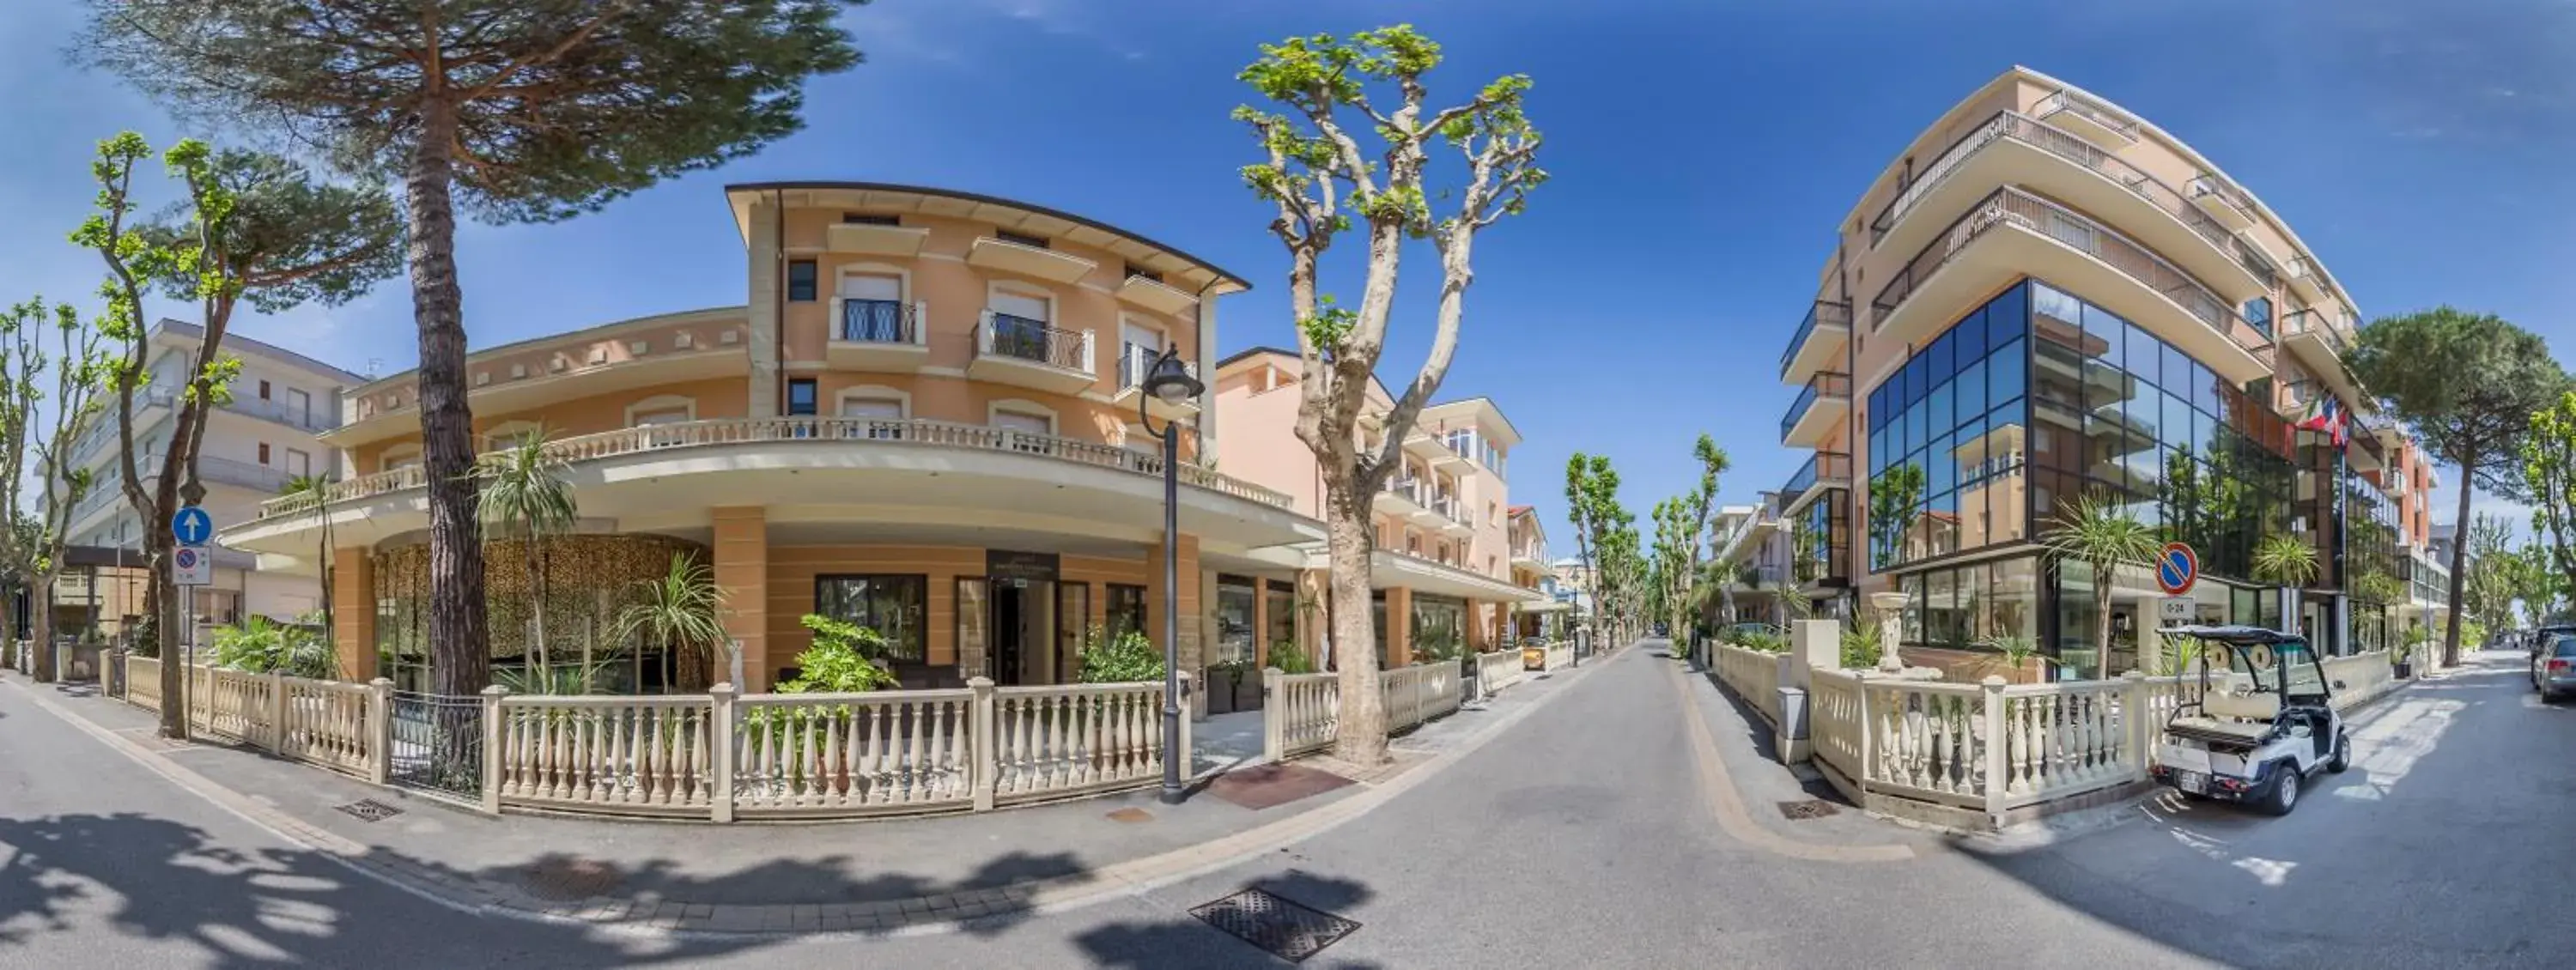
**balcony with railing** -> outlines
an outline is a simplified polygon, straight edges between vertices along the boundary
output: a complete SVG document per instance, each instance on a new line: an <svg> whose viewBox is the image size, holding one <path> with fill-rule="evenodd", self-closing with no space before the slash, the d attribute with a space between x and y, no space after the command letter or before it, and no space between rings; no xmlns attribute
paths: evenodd
<svg viewBox="0 0 2576 970"><path fill-rule="evenodd" d="M1813 302L1781 357L1781 377L1784 383L1801 383L1836 361L1848 339L1851 321L1851 308L1848 303L1821 300Z"/></svg>
<svg viewBox="0 0 2576 970"><path fill-rule="evenodd" d="M1142 528L1161 516L1163 458L1103 443L988 426L905 419L789 417L716 419L662 424L556 439L543 448L564 463L585 515L612 518L672 511L685 505L782 504L821 494L866 495L871 503L920 510L924 520L969 522L998 508L1054 516L1067 522L1118 523ZM1293 514L1291 497L1185 462L1179 468L1184 520L1227 542L1258 546L1313 539L1314 526ZM353 544L427 528L424 469L412 466L334 483L323 494L337 537ZM224 530L223 544L266 553L308 551L317 522L311 501L282 497L262 503L255 522Z"/></svg>
<svg viewBox="0 0 2576 970"><path fill-rule="evenodd" d="M2335 283L2319 262L2309 255L2302 254L2292 257L2288 282L2291 288L2307 300L2320 303L2333 301L2338 298Z"/></svg>
<svg viewBox="0 0 2576 970"><path fill-rule="evenodd" d="M2140 129L2139 122L2117 108L2077 93L2062 89L2041 100L2032 110L2035 116L2081 136L2106 149L2117 149L2136 143Z"/></svg>
<svg viewBox="0 0 2576 970"><path fill-rule="evenodd" d="M1425 488L1419 480L1411 477L1389 477L1372 501L1374 510L1408 521L1425 510Z"/></svg>
<svg viewBox="0 0 2576 970"><path fill-rule="evenodd" d="M1145 393L1142 385L1160 351L1135 345L1127 345L1122 348L1118 356L1117 391L1113 398L1113 405L1123 413L1135 412L1141 397L1151 414L1164 420L1188 420L1199 413L1199 402L1195 398L1172 402ZM1195 379L1200 375L1196 363L1183 362L1184 371Z"/></svg>
<svg viewBox="0 0 2576 970"><path fill-rule="evenodd" d="M1059 394L1075 394L1090 387L1095 381L1094 339L1092 332L1056 329L1041 321L986 310L977 328L976 354L968 368L969 378L1034 388Z"/></svg>
<svg viewBox="0 0 2576 970"><path fill-rule="evenodd" d="M2298 310L2283 317L2279 329L2282 344L2338 398L2348 405L2359 404L2366 406L2365 391L2343 362L2352 350L2348 323L2329 316L2323 311L2311 308Z"/></svg>
<svg viewBox="0 0 2576 970"><path fill-rule="evenodd" d="M1872 223L1873 245L1908 249L1930 239L1940 224L1917 217L1926 214L1935 219L1966 209L1986 193L2000 186L2016 186L2082 210L2132 232L2238 302L2267 294L2278 281L2271 260L2181 192L2143 170L2062 129L2018 113L2005 110L1963 136L1930 163L1884 207Z"/></svg>
<svg viewBox="0 0 2576 970"><path fill-rule="evenodd" d="M1959 312L2018 278L2030 275L2063 286L2178 345L2235 384L2271 375L2271 365L2238 337L2239 311L2202 282L2141 243L2067 207L2016 187L1999 188L1969 209L1893 275L1871 303L1875 337L1910 344L1929 340Z"/></svg>
<svg viewBox="0 0 2576 970"><path fill-rule="evenodd" d="M1851 484L1851 456L1846 452L1818 451L1788 479L1779 492L1783 516L1794 516L1822 492L1839 488L1849 488Z"/></svg>
<svg viewBox="0 0 2576 970"><path fill-rule="evenodd" d="M1782 442L1789 447L1813 447L1823 440L1829 432L1840 424L1849 411L1851 384L1849 374L1825 371L1810 379L1784 415L1781 424Z"/></svg>
<svg viewBox="0 0 2576 970"><path fill-rule="evenodd" d="M909 373L918 371L928 360L926 303L874 299L836 298L832 318L834 325L826 350L828 362L837 368L861 371Z"/></svg>
<svg viewBox="0 0 2576 970"><path fill-rule="evenodd" d="M2187 183L2186 188L2191 200L2202 210L2233 230L2243 230L2251 227L2256 221L2256 214L2250 198L2244 192L2223 176L2213 173L2204 173Z"/></svg>

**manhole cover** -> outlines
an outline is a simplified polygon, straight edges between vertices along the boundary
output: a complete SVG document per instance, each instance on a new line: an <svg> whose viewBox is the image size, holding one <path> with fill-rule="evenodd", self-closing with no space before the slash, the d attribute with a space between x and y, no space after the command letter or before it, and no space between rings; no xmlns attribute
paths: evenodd
<svg viewBox="0 0 2576 970"><path fill-rule="evenodd" d="M1811 800L1782 802L1778 803L1778 808L1785 817L1792 820L1803 820L1820 818L1837 814L1838 810L1833 804L1822 800L1810 799Z"/></svg>
<svg viewBox="0 0 2576 970"><path fill-rule="evenodd" d="M355 802L336 806L337 810L366 822L377 822L403 813L402 809L371 799L363 799Z"/></svg>
<svg viewBox="0 0 2576 970"><path fill-rule="evenodd" d="M622 875L613 864L597 860L564 856L549 856L528 867L523 878L523 884L537 895L553 899L579 899L602 895L615 888L622 882Z"/></svg>
<svg viewBox="0 0 2576 970"><path fill-rule="evenodd" d="M1362 927L1358 922L1317 910L1259 889L1248 889L1189 910L1191 914L1212 926L1290 962L1301 962Z"/></svg>

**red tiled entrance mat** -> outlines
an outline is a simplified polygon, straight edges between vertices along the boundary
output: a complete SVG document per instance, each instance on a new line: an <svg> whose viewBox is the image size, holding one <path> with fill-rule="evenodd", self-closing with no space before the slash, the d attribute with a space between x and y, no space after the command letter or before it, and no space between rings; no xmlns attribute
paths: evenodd
<svg viewBox="0 0 2576 970"><path fill-rule="evenodd" d="M1271 764L1225 773L1211 782L1206 792L1247 809L1261 810L1349 785L1352 780L1305 766Z"/></svg>

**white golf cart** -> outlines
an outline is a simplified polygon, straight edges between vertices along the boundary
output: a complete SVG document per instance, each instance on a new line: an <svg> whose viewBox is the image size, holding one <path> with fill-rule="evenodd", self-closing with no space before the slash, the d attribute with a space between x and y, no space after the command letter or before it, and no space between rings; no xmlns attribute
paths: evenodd
<svg viewBox="0 0 2576 970"><path fill-rule="evenodd" d="M2177 707L2167 723L2151 771L2156 781L2191 796L2250 803L2269 814L2283 815L2295 808L2305 780L2320 769L2341 773L2349 766L2349 743L2342 720L2331 704L2332 688L2313 649L2301 636L2244 626L2180 626L2159 631L2166 636L2188 636L2200 642L2200 699Z"/></svg>

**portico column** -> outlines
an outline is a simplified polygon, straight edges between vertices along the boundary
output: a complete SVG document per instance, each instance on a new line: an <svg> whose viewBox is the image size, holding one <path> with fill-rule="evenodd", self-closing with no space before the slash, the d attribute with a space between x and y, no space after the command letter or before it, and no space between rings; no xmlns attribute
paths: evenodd
<svg viewBox="0 0 2576 970"><path fill-rule="evenodd" d="M721 507L712 510L714 582L723 596L721 620L725 636L740 643L745 683L734 685L747 694L769 691L773 665L766 649L766 595L768 560L766 553L766 507L748 507ZM713 658L716 669L710 671L711 683L732 680L728 649L720 645Z"/></svg>
<svg viewBox="0 0 2576 970"><path fill-rule="evenodd" d="M1393 669L1408 665L1412 654L1411 644L1412 592L1409 588L1394 587L1384 590L1387 616L1385 641L1382 647L1382 668Z"/></svg>
<svg viewBox="0 0 2576 970"><path fill-rule="evenodd" d="M375 635L376 606L373 594L372 558L365 547L334 550L331 557L331 577L332 633L339 672L343 679L355 683L365 683L379 676L379 655Z"/></svg>
<svg viewBox="0 0 2576 970"><path fill-rule="evenodd" d="M1177 652L1182 669L1195 672L1204 666L1201 646L1204 611L1200 588L1202 578L1198 537L1184 532L1179 539L1176 559L1178 622ZM1159 542L1149 549L1146 564L1146 632L1159 648L1163 627L1163 546Z"/></svg>

